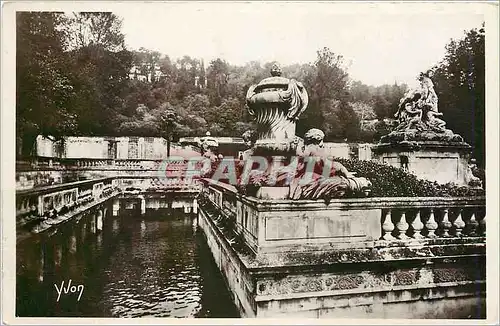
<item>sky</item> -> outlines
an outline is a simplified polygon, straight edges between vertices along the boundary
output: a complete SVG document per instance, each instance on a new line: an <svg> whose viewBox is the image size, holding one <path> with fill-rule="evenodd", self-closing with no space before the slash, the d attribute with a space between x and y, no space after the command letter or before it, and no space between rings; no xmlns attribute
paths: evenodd
<svg viewBox="0 0 500 326"><path fill-rule="evenodd" d="M463 38L465 30L481 27L484 17L481 13L455 3L446 3L439 7L429 7L418 4L378 6L368 3L359 4L335 3L227 3L198 3L140 4L133 8L112 10L123 19L122 29L127 46L132 49L143 47L163 53L174 59L187 55L204 60L207 66L211 59L220 57L232 64L241 65L254 60L263 62L276 61L283 65L312 62L316 59L316 51L326 46L335 53L343 56L351 78L370 85L391 84L395 82L414 85L416 76L439 62L444 57L446 44L452 39Z"/></svg>

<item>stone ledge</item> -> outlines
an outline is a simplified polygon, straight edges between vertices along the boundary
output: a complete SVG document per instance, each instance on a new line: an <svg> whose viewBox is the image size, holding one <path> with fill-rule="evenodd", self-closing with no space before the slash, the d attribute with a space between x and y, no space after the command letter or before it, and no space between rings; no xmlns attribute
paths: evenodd
<svg viewBox="0 0 500 326"><path fill-rule="evenodd" d="M457 245L458 244L436 245L430 245L419 247L399 247L355 249L334 249L326 251L304 251L300 252L294 251L271 254L264 254L256 257L246 266L255 273L273 273L278 269L283 269L290 270L335 265L339 268L342 265L351 267L356 264L364 264L406 262L422 262L447 259L462 259L476 257L484 257L486 254L486 244L483 242L474 243L478 238L471 238L472 243Z"/></svg>
<svg viewBox="0 0 500 326"><path fill-rule="evenodd" d="M448 151L452 150L469 152L472 148L469 144L462 142L452 142L452 143L436 141L431 141L411 140L413 141L390 143L381 143L377 144L372 147L372 151L377 154L380 152L398 152L402 150L408 151L431 150L441 150Z"/></svg>
<svg viewBox="0 0 500 326"><path fill-rule="evenodd" d="M393 298L397 296L390 292L394 291L401 292L409 292L413 290L417 292L432 292L432 290L448 290L452 287L463 287L472 286L476 288L480 286L483 290L479 292L485 294L486 281L482 280L477 281L474 280L470 281L461 281L435 284L422 287L415 285L408 287L399 286L391 288L387 287L378 289L364 289L360 291L359 289L325 291L275 295L261 295L257 294L255 298L255 302L264 302L276 300L290 300L306 298L331 297L337 297L340 299L345 296L349 296L349 300L352 301L352 295L364 296L369 295L387 295L387 300L382 302L386 303L419 300L419 299L430 300L446 297L457 297L470 296L470 293L465 293L441 295L435 295L429 294L425 295L419 294L418 298ZM345 304L345 306L352 306L352 304ZM337 305L340 307L343 305Z"/></svg>

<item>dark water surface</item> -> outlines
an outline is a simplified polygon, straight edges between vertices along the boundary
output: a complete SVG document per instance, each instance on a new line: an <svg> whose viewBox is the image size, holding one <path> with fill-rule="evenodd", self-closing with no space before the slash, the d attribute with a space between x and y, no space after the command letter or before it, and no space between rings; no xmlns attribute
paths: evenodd
<svg viewBox="0 0 500 326"><path fill-rule="evenodd" d="M17 277L16 316L93 317L239 317L220 273L214 262L201 230L197 226L197 216L173 209L163 210L147 212L146 216L128 212L116 217L109 215L103 219L102 231L98 232L94 215L85 216L78 222L71 222L59 228L57 233L27 240L17 246ZM68 294L62 293L59 300L55 284L60 288L64 280L64 289L71 280ZM84 286L80 301L78 284Z"/></svg>

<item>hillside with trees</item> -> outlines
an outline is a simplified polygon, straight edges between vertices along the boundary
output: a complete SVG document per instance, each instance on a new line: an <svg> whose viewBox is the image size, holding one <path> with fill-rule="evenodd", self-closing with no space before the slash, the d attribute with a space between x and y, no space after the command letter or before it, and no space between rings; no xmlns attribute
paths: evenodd
<svg viewBox="0 0 500 326"><path fill-rule="evenodd" d="M252 126L252 120L245 108L245 97L248 87L268 76L272 62L250 62L244 65L234 65L221 58L208 62L186 55L181 58L171 58L165 54L143 48L134 51L125 47L120 18L112 13L75 13L69 16L61 13L35 12L19 12L17 16L17 59L16 63L17 115L16 124L18 155L27 155L31 153L36 134L58 137L63 135L152 136L166 136L166 123L171 123L174 139L183 136L198 136L208 131L219 136L239 136ZM297 134L301 135L308 129L314 127L324 130L328 141L373 142L390 131L394 124L393 117L400 99L408 88L403 84L372 86L350 78L342 55L328 48L317 50L317 57L314 62L282 66L284 76L302 81L309 93L310 101L308 109L301 117L297 126ZM467 142L477 147L475 155L481 165L484 158L484 27L466 32L462 40L451 40L446 47L446 56L431 71L447 126L463 136Z"/></svg>

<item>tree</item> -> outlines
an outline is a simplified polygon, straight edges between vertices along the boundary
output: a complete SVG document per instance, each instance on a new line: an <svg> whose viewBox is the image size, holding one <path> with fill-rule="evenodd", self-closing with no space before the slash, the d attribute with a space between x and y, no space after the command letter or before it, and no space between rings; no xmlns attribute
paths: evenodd
<svg viewBox="0 0 500 326"><path fill-rule="evenodd" d="M176 121L177 117L177 116L174 110L170 109L166 109L166 110L162 112L161 119L161 125L165 128L161 128L166 131L165 132L167 140L167 158L170 157L170 150L173 131L174 122Z"/></svg>
<svg viewBox="0 0 500 326"><path fill-rule="evenodd" d="M373 87L366 85L359 81L353 81L350 85L349 91L350 95L350 100L353 102L371 103L372 97Z"/></svg>
<svg viewBox="0 0 500 326"><path fill-rule="evenodd" d="M210 102L214 105L218 106L222 104L222 99L226 97L228 89L227 87L229 75L229 66L227 62L219 58L211 61L208 68L207 77L207 85Z"/></svg>
<svg viewBox="0 0 500 326"><path fill-rule="evenodd" d="M329 140L350 139L354 139L359 132L359 122L355 113L349 103L349 90L348 86L349 80L343 60L343 57L334 53L329 48L323 48L317 52L317 59L313 66L302 66L302 71L303 81L310 94L309 108L304 115L304 119L298 124L297 128L302 134L308 129L313 127L325 130L325 138Z"/></svg>
<svg viewBox="0 0 500 326"><path fill-rule="evenodd" d="M19 12L16 16L17 29L16 48L16 105L17 115L16 126L18 155L30 155L32 150L35 139L38 134L58 136L64 134L73 132L76 128L76 117L71 108L70 101L75 92L71 71L68 65L68 55L64 52L65 44L65 35L61 27L64 21L64 17L61 13L37 12Z"/></svg>
<svg viewBox="0 0 500 326"><path fill-rule="evenodd" d="M71 66L75 76L75 96L72 102L72 106L78 117L78 131L82 134L88 135L99 134L113 134L117 127L116 116L123 103L129 81L128 74L132 65L132 53L125 49L124 36L121 32L121 19L111 13L90 12L74 13L71 18L66 21L66 27L69 43L68 51L71 59Z"/></svg>
<svg viewBox="0 0 500 326"><path fill-rule="evenodd" d="M376 95L373 100L373 108L375 113L378 120L381 121L385 118L390 116L390 112L392 111L391 104L387 98L386 96L378 95Z"/></svg>
<svg viewBox="0 0 500 326"><path fill-rule="evenodd" d="M68 36L68 45L70 49L85 48L94 45L98 45L109 51L118 52L125 50L124 36L121 31L122 21L114 14L110 12L77 12L67 19L66 32Z"/></svg>
<svg viewBox="0 0 500 326"><path fill-rule="evenodd" d="M474 152L478 165L484 167L485 159L485 30L484 25L480 28L467 31L461 40L451 40L446 46L446 54L442 61L431 69L431 77L435 84L435 89L439 99L439 109L443 114L448 128L463 136L466 141L474 147Z"/></svg>
<svg viewBox="0 0 500 326"><path fill-rule="evenodd" d="M370 105L364 102L359 101L357 102L351 102L350 104L357 116L360 121L360 127L362 123L362 122L366 120L372 120L376 118L376 114L373 107Z"/></svg>

